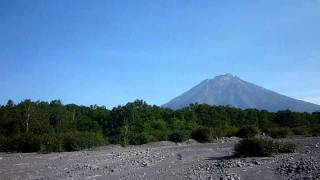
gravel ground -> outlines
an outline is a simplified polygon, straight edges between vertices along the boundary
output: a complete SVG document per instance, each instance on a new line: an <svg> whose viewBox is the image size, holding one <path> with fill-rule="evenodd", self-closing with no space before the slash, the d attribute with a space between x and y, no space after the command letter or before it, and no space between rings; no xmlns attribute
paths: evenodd
<svg viewBox="0 0 320 180"><path fill-rule="evenodd" d="M233 137L220 139L214 143L206 144L200 144L192 140L182 143L175 143L165 141L138 146L130 146L126 148L114 145L106 146L84 151L45 154L29 153L22 154L18 153L11 154L5 153L0 153L0 179L21 179L25 180L30 179L86 179L88 180L99 179L172 179L176 180L183 179L206 179L204 180L217 179L222 180L257 179L261 180L268 179L320 179L320 138L310 137L293 137L279 140L295 142L299 145L296 153L278 155L274 157L254 158L232 158L233 145L238 142L238 138Z"/></svg>

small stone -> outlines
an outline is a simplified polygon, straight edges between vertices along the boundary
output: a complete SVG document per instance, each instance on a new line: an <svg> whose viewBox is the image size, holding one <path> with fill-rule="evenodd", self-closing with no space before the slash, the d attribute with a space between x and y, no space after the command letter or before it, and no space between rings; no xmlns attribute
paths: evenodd
<svg viewBox="0 0 320 180"><path fill-rule="evenodd" d="M261 165L262 163L258 161L254 161L253 163L257 165Z"/></svg>

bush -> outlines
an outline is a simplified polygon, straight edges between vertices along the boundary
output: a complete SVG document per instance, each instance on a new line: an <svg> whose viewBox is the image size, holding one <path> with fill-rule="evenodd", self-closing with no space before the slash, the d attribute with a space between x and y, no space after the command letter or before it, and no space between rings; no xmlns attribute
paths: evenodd
<svg viewBox="0 0 320 180"><path fill-rule="evenodd" d="M200 128L196 130L192 133L192 138L197 141L200 142L213 142L213 134L211 129L209 128L208 128L202 127L204 128Z"/></svg>
<svg viewBox="0 0 320 180"><path fill-rule="evenodd" d="M238 157L259 157L270 156L277 152L277 147L275 143L271 140L263 139L259 139L253 138L251 139L245 139L241 140L238 144L235 145L234 150L235 154L234 155Z"/></svg>
<svg viewBox="0 0 320 180"><path fill-rule="evenodd" d="M40 146L40 139L32 134L23 134L19 135L10 137L1 136L0 139L0 151L5 152L34 152L39 150Z"/></svg>
<svg viewBox="0 0 320 180"><path fill-rule="evenodd" d="M320 125L316 125L312 127L311 126L309 133L310 135L315 136L320 136Z"/></svg>
<svg viewBox="0 0 320 180"><path fill-rule="evenodd" d="M168 135L167 131L168 131L166 122L165 121L161 119L156 119L158 120L153 120L144 122L144 126L143 133L147 133L145 134L152 136L153 141L158 141L167 140Z"/></svg>
<svg viewBox="0 0 320 180"><path fill-rule="evenodd" d="M129 144L138 145L145 144L154 140L153 137L145 133L138 133L140 134L133 135L130 137Z"/></svg>
<svg viewBox="0 0 320 180"><path fill-rule="evenodd" d="M16 136L12 137L8 137L0 136L0 151L5 152L37 152L44 153L53 152L70 151L74 151L101 145L105 144L106 142L102 135L98 133L82 132L72 132L68 133L58 134L55 133L39 135L35 135L30 133L26 133Z"/></svg>
<svg viewBox="0 0 320 180"><path fill-rule="evenodd" d="M65 151L75 151L101 145L105 144L105 141L102 135L98 133L82 132L75 132L71 133L67 133L63 134L63 147Z"/></svg>
<svg viewBox="0 0 320 180"><path fill-rule="evenodd" d="M16 149L16 143L14 143L14 139L15 138L11 137L0 136L0 152L11 152L16 151L17 147Z"/></svg>
<svg viewBox="0 0 320 180"><path fill-rule="evenodd" d="M278 143L271 140L265 139L252 138L250 139L245 139L241 140L238 144L235 145L234 150L234 155L238 157L260 157L271 156L278 153L290 153L294 152L296 148L296 144L290 143Z"/></svg>
<svg viewBox="0 0 320 180"><path fill-rule="evenodd" d="M242 138L246 138L253 137L259 134L260 131L259 130L256 126L248 125L250 126L244 126L239 129L237 133L237 136Z"/></svg>
<svg viewBox="0 0 320 180"><path fill-rule="evenodd" d="M227 137L237 136L237 134L239 131L239 129L233 126L231 126L226 129L224 129L224 136Z"/></svg>
<svg viewBox="0 0 320 180"><path fill-rule="evenodd" d="M102 135L98 133L84 132L68 132L70 133L55 134L57 133L47 134L43 135L42 137L40 146L38 151L41 153L57 152L68 151L74 151L106 144L106 142Z"/></svg>
<svg viewBox="0 0 320 180"><path fill-rule="evenodd" d="M175 142L182 142L187 140L187 138L188 140L190 136L188 132L187 131L179 130L181 131L176 131L172 132L169 136L169 140Z"/></svg>
<svg viewBox="0 0 320 180"><path fill-rule="evenodd" d="M303 126L301 127L296 127L292 129L293 134L298 135L307 135L309 130L308 131L308 127Z"/></svg>
<svg viewBox="0 0 320 180"><path fill-rule="evenodd" d="M281 153L294 153L297 147L297 145L293 143L285 143L283 144L279 144L279 147L278 152Z"/></svg>
<svg viewBox="0 0 320 180"><path fill-rule="evenodd" d="M5 152L35 152L39 150L40 148L40 137L37 136L33 134L29 134L25 133L20 135L10 137L0 136L0 151Z"/></svg>
<svg viewBox="0 0 320 180"><path fill-rule="evenodd" d="M269 129L268 134L273 138L284 138L288 136L291 132L289 128L279 127L274 127L276 128Z"/></svg>
<svg viewBox="0 0 320 180"><path fill-rule="evenodd" d="M50 134L46 134L42 136L42 138L39 152L42 153L56 152L60 152L64 151L63 144L63 138L62 136L58 134L53 134L54 133Z"/></svg>

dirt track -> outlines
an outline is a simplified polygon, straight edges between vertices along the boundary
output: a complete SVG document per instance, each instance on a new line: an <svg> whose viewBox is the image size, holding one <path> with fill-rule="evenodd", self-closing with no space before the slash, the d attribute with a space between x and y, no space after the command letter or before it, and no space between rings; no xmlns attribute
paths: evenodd
<svg viewBox="0 0 320 180"><path fill-rule="evenodd" d="M0 179L109 179L212 179L315 179L320 178L320 138L307 137L294 137L283 141L293 141L299 144L298 151L292 154L285 154L267 158L246 158L236 159L231 157L233 146L240 139L236 138L227 138L218 140L216 143L208 144L201 144L191 141L187 143L176 144L171 142L160 142L139 146L131 146L124 148L118 146L112 145L84 151L44 154L31 153L19 154L8 154L4 153L0 154Z"/></svg>

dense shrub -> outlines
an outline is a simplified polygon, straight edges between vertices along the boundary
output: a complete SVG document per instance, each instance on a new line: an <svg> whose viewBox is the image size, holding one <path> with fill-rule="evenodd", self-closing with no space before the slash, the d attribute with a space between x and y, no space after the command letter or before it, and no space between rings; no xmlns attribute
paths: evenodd
<svg viewBox="0 0 320 180"><path fill-rule="evenodd" d="M61 135L52 133L53 134L46 134L42 136L42 138L39 152L42 153L56 152L60 152L64 151L63 142L63 137Z"/></svg>
<svg viewBox="0 0 320 180"><path fill-rule="evenodd" d="M40 149L40 145L41 139L40 137L33 134L24 133L19 135L10 137L1 136L0 139L0 151L9 152L34 152L39 150Z"/></svg>
<svg viewBox="0 0 320 180"><path fill-rule="evenodd" d="M182 109L174 110L153 105L149 105L142 100L138 100L110 109L99 105L87 106L72 104L65 105L59 100L54 100L50 102L25 100L17 104L10 100L6 105L0 105L0 151L13 152L27 152L38 151L42 152L63 151L67 150L70 151L77 150L94 146L104 144L104 138L108 139L110 143L126 145L133 144L143 144L154 141L170 140L179 142L191 137L201 142L211 142L216 137L234 136L235 135L246 138L253 137L260 132L258 128L251 125L258 125L263 134L267 134L275 138L285 137L293 131L294 134L320 136L320 112L308 113L304 113L292 112L288 110L277 112L268 112L263 110L251 109L244 110L225 106L212 106L204 104L194 104Z"/></svg>
<svg viewBox="0 0 320 180"><path fill-rule="evenodd" d="M40 148L41 137L32 134L24 133L26 134L22 134L16 139L17 145L17 151L20 152L34 152L39 150Z"/></svg>
<svg viewBox="0 0 320 180"><path fill-rule="evenodd" d="M148 134L144 133L141 133L133 135L130 137L129 144L138 145L145 144L149 142L154 141L153 137Z"/></svg>
<svg viewBox="0 0 320 180"><path fill-rule="evenodd" d="M8 143L7 147L9 147L10 151L15 152L34 152L39 150L40 146L40 137L36 136L32 134L31 134L24 133L19 135L9 138L8 136L7 141L8 139L7 143Z"/></svg>
<svg viewBox="0 0 320 180"><path fill-rule="evenodd" d="M167 140L168 134L167 130L168 131L166 122L164 120L158 119L157 120L153 120L144 122L144 127L143 132L150 136L153 136L151 137L152 141L158 141Z"/></svg>
<svg viewBox="0 0 320 180"><path fill-rule="evenodd" d="M40 136L32 134L22 134L18 136L12 137L6 137L0 136L0 151L9 152L38 152L45 153L52 152L71 151L80 150L85 148L89 148L105 144L105 141L102 135L98 133L80 132L71 132L69 133L63 133L59 134L55 133L49 134L44 134Z"/></svg>
<svg viewBox="0 0 320 180"><path fill-rule="evenodd" d="M259 157L270 156L277 152L277 146L272 140L262 139L253 138L251 139L245 139L241 140L238 144L235 145L234 150L235 154L234 155L238 157Z"/></svg>
<svg viewBox="0 0 320 180"><path fill-rule="evenodd" d="M15 138L11 137L0 136L0 152L11 152L16 151L17 147L16 149L16 144L14 143L14 139Z"/></svg>
<svg viewBox="0 0 320 180"><path fill-rule="evenodd" d="M296 135L307 135L309 131L309 128L305 126L300 126L302 127L296 127L292 129L292 133Z"/></svg>
<svg viewBox="0 0 320 180"><path fill-rule="evenodd" d="M272 128L268 130L268 134L273 138L284 138L288 136L291 132L289 128L281 127L276 127Z"/></svg>
<svg viewBox="0 0 320 180"><path fill-rule="evenodd" d="M198 129L193 132L192 133L192 139L193 139L199 142L213 142L213 133L211 129L209 128L207 128L203 127Z"/></svg>
<svg viewBox="0 0 320 180"><path fill-rule="evenodd" d="M83 149L101 145L105 144L105 141L102 135L98 133L82 132L73 132L69 133L66 133L62 135L63 143L63 149L66 151L75 151Z"/></svg>
<svg viewBox="0 0 320 180"><path fill-rule="evenodd" d="M244 126L239 129L236 135L239 137L244 138L254 137L255 136L259 134L259 130L256 126L250 125L248 126Z"/></svg>
<svg viewBox="0 0 320 180"><path fill-rule="evenodd" d="M273 140L267 139L249 138L251 139L245 139L241 140L238 144L235 145L234 150L234 155L238 157L260 157L271 156L278 153L291 153L295 151L296 147L296 145L292 143L282 143L274 142Z"/></svg>
<svg viewBox="0 0 320 180"><path fill-rule="evenodd" d="M211 128L212 135L214 138L227 137L236 136L238 131L238 128L237 128L233 126L227 125L223 125L220 127L215 127Z"/></svg>
<svg viewBox="0 0 320 180"><path fill-rule="evenodd" d="M316 125L312 127L311 126L309 133L310 135L315 136L320 136L320 125Z"/></svg>
<svg viewBox="0 0 320 180"><path fill-rule="evenodd" d="M224 128L224 132L223 136L228 137L237 136L238 131L239 133L239 128L233 127L235 126L231 126L229 127L225 129Z"/></svg>
<svg viewBox="0 0 320 180"><path fill-rule="evenodd" d="M181 131L176 131L172 132L169 136L169 140L175 142L182 142L187 140L188 138L189 140L190 135L191 134L186 131L180 130Z"/></svg>

